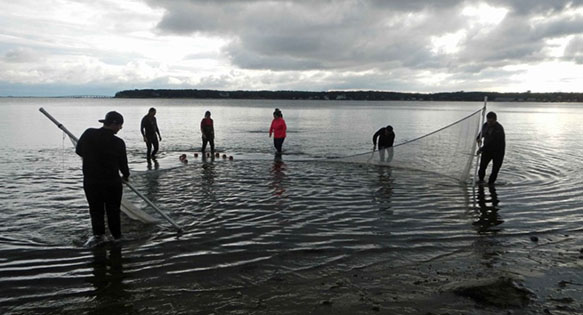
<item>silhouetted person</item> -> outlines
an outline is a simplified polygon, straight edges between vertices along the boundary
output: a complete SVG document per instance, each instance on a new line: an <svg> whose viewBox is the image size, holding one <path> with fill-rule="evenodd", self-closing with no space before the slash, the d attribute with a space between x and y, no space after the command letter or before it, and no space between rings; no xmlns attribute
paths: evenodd
<svg viewBox="0 0 583 315"><path fill-rule="evenodd" d="M141 121L141 125L140 129L147 147L147 160L149 163L151 159L156 159L156 154L159 149L159 140L162 140L155 115L156 115L156 108L150 108L147 115L145 115Z"/></svg>
<svg viewBox="0 0 583 315"><path fill-rule="evenodd" d="M215 145L214 144L214 128L213 121L211 118L211 112L206 110L205 116L202 120L200 126L201 131L202 135L202 152L204 158L205 151L208 142L210 144L211 152L211 156L212 154L214 158Z"/></svg>
<svg viewBox="0 0 583 315"><path fill-rule="evenodd" d="M375 151L377 146L377 137L378 139L378 147L380 159L381 162L391 162L393 158L393 147L395 136L392 126L388 125L388 126L382 128L377 131L373 136L373 151ZM385 153L389 154L385 160Z"/></svg>
<svg viewBox="0 0 583 315"><path fill-rule="evenodd" d="M104 217L107 212L108 226L113 238L117 240L121 238L120 209L122 194L122 179L119 172L123 173L123 180L127 181L130 174L127 161L126 148L124 141L114 135L122 128L124 120L122 115L114 111L107 113L105 119L98 121L103 123L103 128L89 128L81 136L76 147L76 153L83 158L83 171L84 179L83 186L89 207L94 238L97 243L104 239L105 229Z"/></svg>
<svg viewBox="0 0 583 315"><path fill-rule="evenodd" d="M502 165L505 153L505 134L503 126L497 122L497 115L493 112L489 112L487 115L487 122L482 127L482 129L477 139L479 143L483 137L483 146L478 150L477 154L481 154L480 166L478 174L480 182L483 182L488 164L493 160L492 170L488 180L488 185L493 185L497 178L498 173Z"/></svg>

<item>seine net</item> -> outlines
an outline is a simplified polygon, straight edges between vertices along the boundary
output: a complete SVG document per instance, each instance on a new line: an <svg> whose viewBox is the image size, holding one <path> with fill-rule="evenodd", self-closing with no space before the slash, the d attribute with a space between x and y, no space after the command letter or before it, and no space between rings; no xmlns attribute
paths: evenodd
<svg viewBox="0 0 583 315"><path fill-rule="evenodd" d="M441 174L464 182L468 180L477 147L476 139L482 123L482 119L486 106L455 122L430 133L409 141L398 144L384 152L375 151L351 156L339 159L344 162L349 162L391 166L395 168L402 168L426 171Z"/></svg>

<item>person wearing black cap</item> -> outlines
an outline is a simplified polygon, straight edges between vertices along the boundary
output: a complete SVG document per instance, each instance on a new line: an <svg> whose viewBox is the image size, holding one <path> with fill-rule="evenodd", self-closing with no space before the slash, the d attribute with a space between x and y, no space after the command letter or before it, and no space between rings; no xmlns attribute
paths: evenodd
<svg viewBox="0 0 583 315"><path fill-rule="evenodd" d="M130 175L125 144L123 140L115 136L122 127L124 120L122 115L117 112L114 111L107 113L106 118L98 121L103 123L103 128L89 128L81 136L76 147L76 153L82 157L83 163L82 169L84 177L83 186L89 206L92 227L95 243L104 240L105 230L104 214L107 214L108 227L113 238L117 240L121 238L120 209L122 194L122 180L127 181ZM122 172L123 178L119 177Z"/></svg>
<svg viewBox="0 0 583 315"><path fill-rule="evenodd" d="M156 159L156 154L159 149L159 140L162 140L155 115L156 115L156 109L152 107L149 109L148 114L144 116L141 122L140 130L146 143L147 149L147 160L149 164L151 159Z"/></svg>
<svg viewBox="0 0 583 315"><path fill-rule="evenodd" d="M378 139L378 148L381 162L391 162L393 157L393 145L395 137L395 134L392 126L388 125L388 126L382 128L377 131L373 136L373 151L375 151L377 144L377 137ZM388 155L385 160L385 153L388 153Z"/></svg>

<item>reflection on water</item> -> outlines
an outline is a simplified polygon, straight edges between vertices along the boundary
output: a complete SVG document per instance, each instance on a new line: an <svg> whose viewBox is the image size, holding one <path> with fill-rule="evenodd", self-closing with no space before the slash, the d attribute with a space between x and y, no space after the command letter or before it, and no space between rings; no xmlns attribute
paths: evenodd
<svg viewBox="0 0 583 315"><path fill-rule="evenodd" d="M384 211L390 211L391 207L391 198L393 193L393 189L392 168L390 167L377 166L376 170L378 174L378 187L375 192L374 197L375 202L378 204L379 210Z"/></svg>
<svg viewBox="0 0 583 315"><path fill-rule="evenodd" d="M131 303L126 303L130 299L130 295L127 285L123 283L125 278L122 261L122 247L118 245L116 246L100 246L92 249L93 259L91 263L93 277L88 280L95 287L95 309L90 313L95 314L119 314L135 312Z"/></svg>
<svg viewBox="0 0 583 315"><path fill-rule="evenodd" d="M216 173L215 168L215 158L212 154L209 158L203 154L202 156L202 160L201 187L202 196L200 196L202 200L213 202L216 200L215 193L215 189L214 189Z"/></svg>
<svg viewBox="0 0 583 315"><path fill-rule="evenodd" d="M493 232L497 232L502 229L498 226L504 222L499 215L500 208L498 207L499 201L495 185L487 185L489 196L486 195L484 185L478 185L477 199L479 215L477 219L473 224L477 229L478 233Z"/></svg>
<svg viewBox="0 0 583 315"><path fill-rule="evenodd" d="M153 163L154 161L153 166L154 164L153 168L154 170L158 170L160 166L159 162L155 159L154 158ZM152 170L152 162L153 161L149 160L147 162L147 168L148 170Z"/></svg>
<svg viewBox="0 0 583 315"><path fill-rule="evenodd" d="M286 190L285 185L283 182L286 177L285 170L286 172L286 165L283 161L282 154L275 153L275 156L272 168L271 169L271 173L273 177L272 185L273 189L273 194L280 197L284 194Z"/></svg>

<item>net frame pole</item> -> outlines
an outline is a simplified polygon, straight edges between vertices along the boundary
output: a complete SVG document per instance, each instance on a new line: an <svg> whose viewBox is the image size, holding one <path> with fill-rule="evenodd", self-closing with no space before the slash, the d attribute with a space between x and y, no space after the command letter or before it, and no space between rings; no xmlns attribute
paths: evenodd
<svg viewBox="0 0 583 315"><path fill-rule="evenodd" d="M486 112L488 98L486 95L484 98L484 105L483 105L481 117L477 132L477 137L480 141L479 143L481 143L481 138L482 127L484 123ZM472 186L475 187L477 175L478 173L479 165L481 161L481 154L476 154L476 162L474 174L472 182ZM480 149L482 145L477 145L478 149Z"/></svg>

